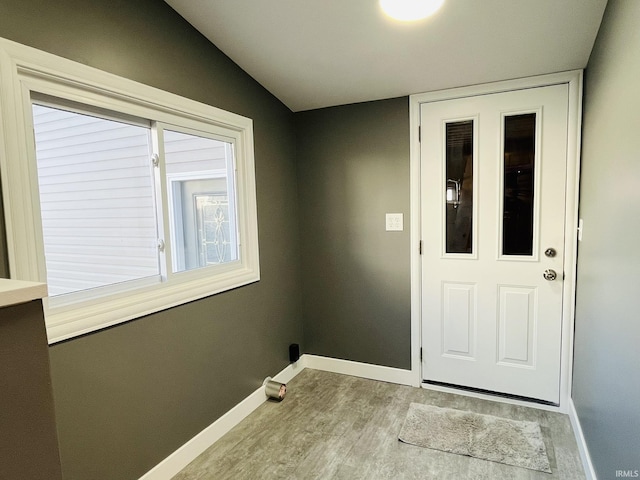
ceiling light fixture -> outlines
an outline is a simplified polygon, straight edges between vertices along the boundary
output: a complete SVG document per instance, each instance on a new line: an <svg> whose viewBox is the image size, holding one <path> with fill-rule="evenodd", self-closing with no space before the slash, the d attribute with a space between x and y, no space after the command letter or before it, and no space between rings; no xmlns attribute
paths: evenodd
<svg viewBox="0 0 640 480"><path fill-rule="evenodd" d="M437 11L443 4L445 0L378 0L383 11L389 16L397 20L404 21L416 21L428 17Z"/></svg>

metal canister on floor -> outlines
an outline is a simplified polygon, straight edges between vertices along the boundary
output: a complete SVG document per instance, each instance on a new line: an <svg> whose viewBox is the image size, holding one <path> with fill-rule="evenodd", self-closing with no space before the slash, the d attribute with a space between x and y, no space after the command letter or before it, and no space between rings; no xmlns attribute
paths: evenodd
<svg viewBox="0 0 640 480"><path fill-rule="evenodd" d="M282 401L286 393L286 385L268 378L264 382L266 396L274 400L278 401Z"/></svg>

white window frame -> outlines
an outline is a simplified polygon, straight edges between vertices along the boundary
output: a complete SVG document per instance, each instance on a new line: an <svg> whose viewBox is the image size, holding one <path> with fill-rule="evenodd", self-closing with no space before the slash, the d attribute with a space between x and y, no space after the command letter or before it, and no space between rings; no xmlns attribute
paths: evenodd
<svg viewBox="0 0 640 480"><path fill-rule="evenodd" d="M46 325L49 343L54 343L258 281L260 277L253 139L253 124L251 119L173 94L35 49L0 38L0 167L10 273L12 279L46 282L46 275L31 108L32 95L45 95L121 114L232 139L235 158L236 204L240 261L164 276L149 285L139 285L134 289L116 290L105 296L87 296L82 302L69 303L44 301ZM164 234L168 229L159 224L159 239L170 246L171 240ZM164 178L161 184L163 198L168 198ZM166 223L168 218L161 219L160 223Z"/></svg>

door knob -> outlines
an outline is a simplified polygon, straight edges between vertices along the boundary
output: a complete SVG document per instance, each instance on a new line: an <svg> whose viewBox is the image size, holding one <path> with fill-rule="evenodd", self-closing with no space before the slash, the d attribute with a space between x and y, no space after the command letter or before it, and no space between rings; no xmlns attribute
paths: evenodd
<svg viewBox="0 0 640 480"><path fill-rule="evenodd" d="M546 269L543 274L543 278L548 281L552 281L556 279L557 277L557 273L552 269Z"/></svg>

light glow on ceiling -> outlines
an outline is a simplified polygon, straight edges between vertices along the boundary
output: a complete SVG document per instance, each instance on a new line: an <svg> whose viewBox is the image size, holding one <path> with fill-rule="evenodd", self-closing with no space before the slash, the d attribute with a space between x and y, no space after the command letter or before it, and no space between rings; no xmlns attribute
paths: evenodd
<svg viewBox="0 0 640 480"><path fill-rule="evenodd" d="M423 19L435 13L443 4L445 0L379 0L380 5L385 14L397 20L404 21L414 21Z"/></svg>

